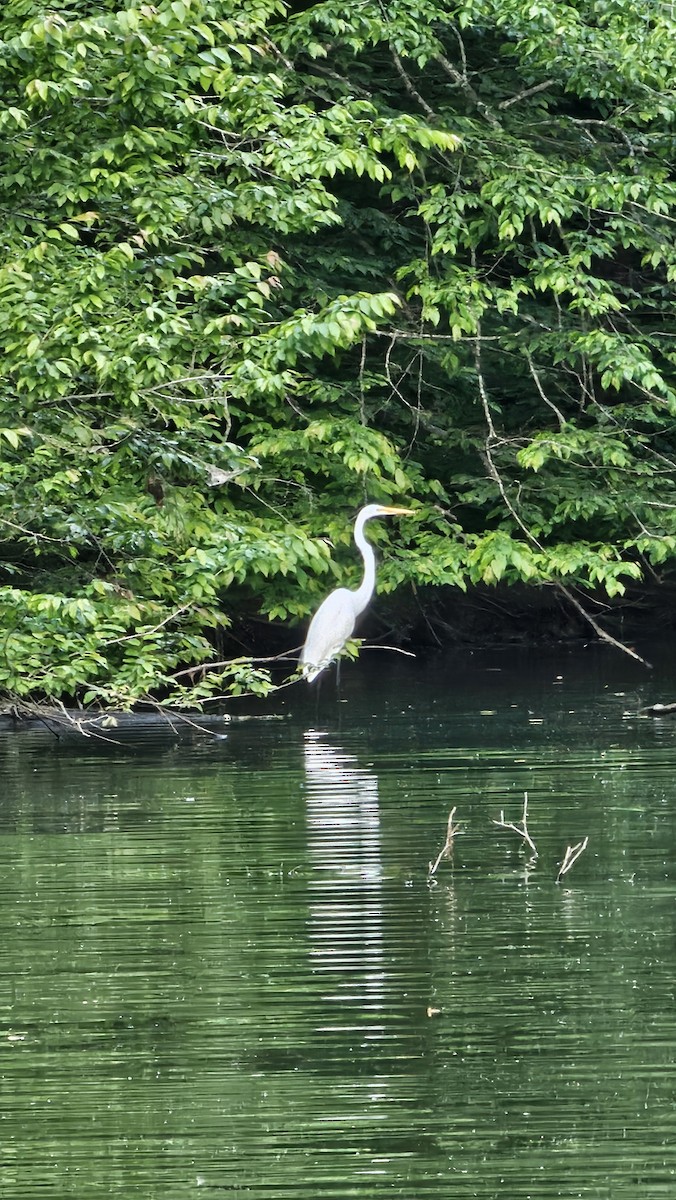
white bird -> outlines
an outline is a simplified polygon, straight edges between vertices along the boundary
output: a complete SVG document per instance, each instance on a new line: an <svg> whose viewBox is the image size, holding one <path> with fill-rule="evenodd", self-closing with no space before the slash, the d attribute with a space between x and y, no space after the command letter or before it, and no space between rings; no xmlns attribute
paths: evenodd
<svg viewBox="0 0 676 1200"><path fill-rule="evenodd" d="M323 601L311 621L300 659L302 673L310 683L336 658L354 630L357 618L367 606L375 590L375 556L373 548L364 535L364 524L373 518L398 514L405 515L414 510L375 504L369 504L360 510L354 525L354 540L362 555L364 566L364 576L361 584L357 589L337 588Z"/></svg>

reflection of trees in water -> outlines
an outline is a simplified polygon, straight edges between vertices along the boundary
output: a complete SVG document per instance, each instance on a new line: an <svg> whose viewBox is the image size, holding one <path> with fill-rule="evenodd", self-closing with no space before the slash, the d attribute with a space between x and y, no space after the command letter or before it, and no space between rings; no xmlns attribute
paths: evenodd
<svg viewBox="0 0 676 1200"><path fill-rule="evenodd" d="M173 728L166 722L154 728L141 725L137 731L125 726L87 737L71 735L56 737L45 729L17 734L0 734L0 770L6 785L0 797L0 833L66 834L131 833L160 819L168 798L178 796L180 800L213 778L212 791L222 784L225 771L231 772L226 739L183 724Z"/></svg>

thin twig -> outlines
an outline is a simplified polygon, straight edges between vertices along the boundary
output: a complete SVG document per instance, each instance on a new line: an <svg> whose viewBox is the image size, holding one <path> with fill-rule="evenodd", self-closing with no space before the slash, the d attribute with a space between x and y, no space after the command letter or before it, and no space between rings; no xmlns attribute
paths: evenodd
<svg viewBox="0 0 676 1200"><path fill-rule="evenodd" d="M462 832L460 825L454 824L454 819L457 808L455 805L450 811L445 842L434 863L430 862L429 867L428 877L432 877L436 872L443 858L452 856L454 837Z"/></svg>
<svg viewBox="0 0 676 1200"><path fill-rule="evenodd" d="M555 83L555 79L547 79L531 87L525 89L512 97L502 101L498 104L498 108L503 110L520 101L547 89L551 87Z"/></svg>
<svg viewBox="0 0 676 1200"><path fill-rule="evenodd" d="M150 636L157 632L173 620L192 607L192 604L185 604L170 614L156 625L150 628L142 628L131 634L122 636L108 640L102 643L103 648Z"/></svg>
<svg viewBox="0 0 676 1200"><path fill-rule="evenodd" d="M504 810L501 810L499 820L493 820L493 823L502 828L508 829L516 833L530 848L534 857L538 858L538 852L534 842L529 833L527 827L528 792L524 792L524 800L522 818L519 825L504 820Z"/></svg>
<svg viewBox="0 0 676 1200"><path fill-rule="evenodd" d="M25 527L6 518L0 516L0 522L8 527L25 534L36 540L43 541L55 544L64 545L68 544L67 539L63 538L55 538L38 532Z"/></svg>
<svg viewBox="0 0 676 1200"><path fill-rule="evenodd" d="M652 669L652 664L628 646L616 639L599 625L594 618L574 596L569 589L559 582L555 582L554 586L572 605L588 623L600 639L608 643L623 652L649 669Z"/></svg>
<svg viewBox="0 0 676 1200"><path fill-rule="evenodd" d="M198 724L197 719L191 716L189 712L167 709L160 701L155 702L150 697L147 702L157 713L161 717L167 722L175 733L180 725L185 725L199 732L212 737L223 736L213 730ZM231 720L230 714L221 714L220 718L224 724Z"/></svg>
<svg viewBox="0 0 676 1200"><path fill-rule="evenodd" d="M563 430L566 425L566 420L559 408L554 403L546 394L542 385L540 379L533 362L531 356L527 353L527 360L530 372L538 392L545 404L549 406L556 415L559 423L560 429Z"/></svg>
<svg viewBox="0 0 676 1200"><path fill-rule="evenodd" d="M556 879L557 885L563 876L568 872L587 847L589 838L586 835L585 838L574 846L568 846L567 848Z"/></svg>
<svg viewBox="0 0 676 1200"><path fill-rule="evenodd" d="M415 658L416 654L399 647L380 644L365 644L360 648L363 650L384 650L394 652L408 657Z"/></svg>
<svg viewBox="0 0 676 1200"><path fill-rule="evenodd" d="M299 646L276 655L261 657L251 657L243 655L227 660L210 661L196 664L190 667L174 672L171 678L176 679L185 676L191 676L199 672L205 673L214 670L223 670L229 667L234 666L280 662L294 662L301 647Z"/></svg>

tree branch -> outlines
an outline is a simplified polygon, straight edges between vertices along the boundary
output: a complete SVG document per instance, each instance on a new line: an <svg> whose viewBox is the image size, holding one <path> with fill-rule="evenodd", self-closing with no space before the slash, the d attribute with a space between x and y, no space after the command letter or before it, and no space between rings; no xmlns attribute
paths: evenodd
<svg viewBox="0 0 676 1200"><path fill-rule="evenodd" d="M544 554L544 547L529 529L518 513L509 497L492 455L492 445L497 439L481 365L480 339L475 340L475 367L477 374L480 396L485 416L488 432L485 440L484 455L489 474L494 481L508 510L530 543ZM652 665L635 651L606 632L561 581L555 581L553 585L569 602L590 625L599 638L650 669Z"/></svg>
<svg viewBox="0 0 676 1200"><path fill-rule="evenodd" d="M500 827L515 832L530 848L534 857L538 858L538 852L536 846L527 829L527 819L528 793L524 791L524 802L521 822L518 824L504 821L504 810L501 810L499 820L493 820L494 824Z"/></svg>
<svg viewBox="0 0 676 1200"><path fill-rule="evenodd" d="M101 644L106 648L113 645L119 644L146 637L155 633L186 611L193 607L192 604L185 604L167 616L155 626L147 629L142 629L132 634L121 636L107 641Z"/></svg>
<svg viewBox="0 0 676 1200"><path fill-rule="evenodd" d="M556 415L559 422L560 429L564 429L566 422L565 418L557 406L549 398L546 394L529 353L527 359L529 369L537 390L542 400Z"/></svg>
<svg viewBox="0 0 676 1200"><path fill-rule="evenodd" d="M293 649L273 656L257 657L251 657L243 655L227 660L210 661L196 664L190 667L182 669L173 673L171 679L177 679L186 676L194 677L199 671L203 674L209 671L224 670L231 666L280 662L295 662L298 653L301 649L301 645Z"/></svg>
<svg viewBox="0 0 676 1200"><path fill-rule="evenodd" d="M568 872L587 847L589 839L587 835L583 840L574 846L568 846L555 881L558 884L563 876Z"/></svg>
<svg viewBox="0 0 676 1200"><path fill-rule="evenodd" d="M403 66L400 57L392 47L390 47L393 60L397 71L401 78L405 88L408 93L419 105L429 118L435 119L436 115L434 111L425 100L415 87Z"/></svg>
<svg viewBox="0 0 676 1200"><path fill-rule="evenodd" d="M428 878L432 877L436 872L441 862L444 858L452 855L454 840L455 836L462 832L460 825L454 824L454 818L458 806L454 806L451 810L449 815L445 842L434 863L429 862Z"/></svg>
<svg viewBox="0 0 676 1200"><path fill-rule="evenodd" d="M652 669L652 664L628 646L615 638L601 627L595 619L583 606L565 585L555 581L554 586L578 612L591 627L600 639L626 654L649 669Z"/></svg>
<svg viewBox="0 0 676 1200"><path fill-rule="evenodd" d="M437 54L435 59L450 78L465 94L483 118L496 130L501 130L501 123L487 104L481 99L466 77L454 67L452 63L442 54Z"/></svg>
<svg viewBox="0 0 676 1200"><path fill-rule="evenodd" d="M503 110L518 102L535 94L545 90L554 85L555 79L548 79L540 83L531 87L524 89L514 96L506 100L501 101L498 106L499 109Z"/></svg>

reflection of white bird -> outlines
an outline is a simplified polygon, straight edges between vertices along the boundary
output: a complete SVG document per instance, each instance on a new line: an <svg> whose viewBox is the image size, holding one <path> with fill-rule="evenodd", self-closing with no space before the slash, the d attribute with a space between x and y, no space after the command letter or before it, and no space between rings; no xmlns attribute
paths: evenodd
<svg viewBox="0 0 676 1200"><path fill-rule="evenodd" d="M334 890L347 877L373 885L382 879L378 778L374 771L360 766L356 757L339 747L326 743L321 733L311 729L305 731L304 757L309 848L316 872L310 889L324 892ZM366 916L355 893L337 898L331 909L335 916L338 904L350 907L357 901L360 907L359 922ZM332 954L335 948L335 939L330 940Z"/></svg>
<svg viewBox="0 0 676 1200"><path fill-rule="evenodd" d="M340 651L352 634L358 617L368 605L375 589L375 555L372 547L364 536L364 526L367 521L376 517L408 513L412 510L375 504L369 504L360 510L354 525L354 540L362 555L364 563L364 575L361 585L356 589L339 588L332 592L322 603L311 621L300 660L304 677L310 682L337 657Z"/></svg>

